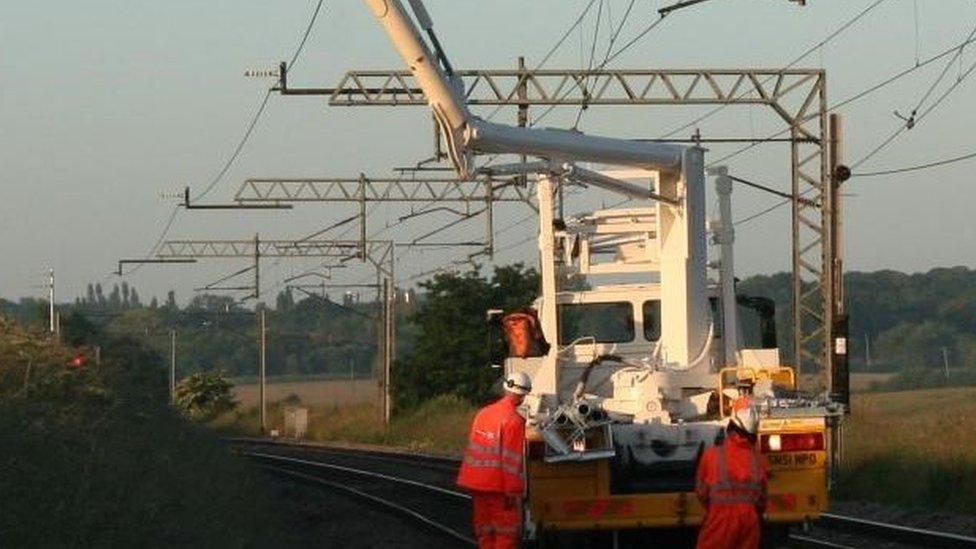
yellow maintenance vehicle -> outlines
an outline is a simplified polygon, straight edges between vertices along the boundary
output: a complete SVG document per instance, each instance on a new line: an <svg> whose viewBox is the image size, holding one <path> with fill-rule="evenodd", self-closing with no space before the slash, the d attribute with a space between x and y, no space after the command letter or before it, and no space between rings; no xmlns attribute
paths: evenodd
<svg viewBox="0 0 976 549"><path fill-rule="evenodd" d="M690 527L699 523L703 513L693 493L695 469L703 450L723 439L731 401L744 392L751 394L761 413L759 447L771 471L766 524L787 525L815 519L828 506L828 487L843 409L825 394L806 395L798 391L797 372L785 365L776 344L772 302L737 294L734 273L731 209L732 177L720 166L705 172L705 150L698 146L594 136L575 131L505 125L480 118L469 111L461 85L438 41L430 17L420 0L409 0L416 24L399 0L366 0L429 103L448 157L462 180L486 173L492 176L522 176L534 182L539 215L538 242L542 286L540 298L521 317L537 319L537 326L522 333L537 340L534 345L514 344L494 362L507 373L523 372L531 377L533 389L523 405L528 424L526 535L545 543L558 542L562 532L611 532ZM622 196L628 203L563 219L555 217L554 196L569 186L584 192L596 189ZM719 205L712 224L706 223L706 176L713 176ZM477 157L486 154L515 159L514 163L477 167ZM501 313L489 316L503 323Z"/></svg>

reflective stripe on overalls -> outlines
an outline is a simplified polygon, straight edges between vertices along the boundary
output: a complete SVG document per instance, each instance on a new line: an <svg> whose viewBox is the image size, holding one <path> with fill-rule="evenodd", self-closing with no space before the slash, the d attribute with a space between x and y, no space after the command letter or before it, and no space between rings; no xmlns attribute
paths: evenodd
<svg viewBox="0 0 976 549"><path fill-rule="evenodd" d="M752 451L750 463L750 476L749 481L745 482L734 481L729 478L727 463L727 446L723 444L716 452L718 474L717 483L707 487L709 503L710 505L735 504L739 503L755 505L759 505L763 497L760 479L760 466L758 453Z"/></svg>
<svg viewBox="0 0 976 549"><path fill-rule="evenodd" d="M464 462L468 467L476 469L499 469L504 472L520 478L524 478L524 473L522 465L523 453L513 451L502 446L500 442L501 437L496 434L493 444L489 446L470 441L464 455Z"/></svg>

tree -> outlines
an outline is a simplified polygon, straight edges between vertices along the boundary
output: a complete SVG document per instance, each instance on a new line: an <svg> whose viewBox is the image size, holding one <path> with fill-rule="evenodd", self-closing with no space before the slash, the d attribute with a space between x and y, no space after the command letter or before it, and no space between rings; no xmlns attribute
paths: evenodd
<svg viewBox="0 0 976 549"><path fill-rule="evenodd" d="M100 307L104 307L106 303L102 288L101 283L96 283L95 288L96 301L94 302Z"/></svg>
<svg viewBox="0 0 976 549"><path fill-rule="evenodd" d="M158 307L158 301L156 296L153 296L149 305L151 309L157 309Z"/></svg>
<svg viewBox="0 0 976 549"><path fill-rule="evenodd" d="M172 311L177 311L178 307L175 296L175 291L169 290L167 293L167 297L166 308Z"/></svg>
<svg viewBox="0 0 976 549"><path fill-rule="evenodd" d="M129 301L129 306L138 308L142 306L139 296L134 286L130 288Z"/></svg>
<svg viewBox="0 0 976 549"><path fill-rule="evenodd" d="M278 293L276 300L276 311L285 312L293 308L295 303L291 288L287 288L287 289Z"/></svg>
<svg viewBox="0 0 976 549"><path fill-rule="evenodd" d="M117 284L113 286L112 291L109 296L108 301L108 306L112 309L118 309L122 307L122 303L119 286Z"/></svg>
<svg viewBox="0 0 976 549"><path fill-rule="evenodd" d="M87 287L86 296L86 304L90 306L95 306L97 303L97 301L94 288L92 284L88 283Z"/></svg>
<svg viewBox="0 0 976 549"><path fill-rule="evenodd" d="M394 371L394 385L398 408L409 408L441 394L453 394L479 404L493 395L493 387L498 378L498 372L489 368L488 343L488 328L485 315L488 308L513 309L531 304L538 294L539 276L535 270L516 265L495 268L491 281L474 270L461 274L440 274L420 285L426 290L426 300L408 320L420 331L409 355L398 361Z"/></svg>
<svg viewBox="0 0 976 549"><path fill-rule="evenodd" d="M200 310L218 312L224 312L238 309L237 301L233 297L213 294L200 294L193 297L187 307L187 310Z"/></svg>
<svg viewBox="0 0 976 549"><path fill-rule="evenodd" d="M127 309L130 305L130 288L127 282L123 281L121 286L122 294L122 307Z"/></svg>
<svg viewBox="0 0 976 549"><path fill-rule="evenodd" d="M233 386L220 372L199 372L182 380L176 387L176 404L190 418L199 421L207 421L235 408L237 403L233 399L231 390Z"/></svg>

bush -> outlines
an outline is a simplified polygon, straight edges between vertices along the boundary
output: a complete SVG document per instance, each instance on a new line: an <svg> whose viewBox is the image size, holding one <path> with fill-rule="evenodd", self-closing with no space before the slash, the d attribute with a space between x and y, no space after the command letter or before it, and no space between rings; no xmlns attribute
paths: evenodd
<svg viewBox="0 0 976 549"><path fill-rule="evenodd" d="M274 546L273 533L282 531L268 489L245 462L230 455L221 442L189 424L169 406L162 363L103 360L101 365L72 370L64 364L76 351L58 344L43 334L26 331L0 318L0 446L3 450L0 484L3 488L3 511L0 515L0 543L5 547L152 547L175 546L212 547ZM117 351L128 347L103 340L103 349Z"/></svg>
<svg viewBox="0 0 976 549"><path fill-rule="evenodd" d="M201 372L192 375L180 381L176 388L176 405L190 418L197 421L208 421L235 408L237 403L233 400L232 390L233 384L226 380L221 372Z"/></svg>

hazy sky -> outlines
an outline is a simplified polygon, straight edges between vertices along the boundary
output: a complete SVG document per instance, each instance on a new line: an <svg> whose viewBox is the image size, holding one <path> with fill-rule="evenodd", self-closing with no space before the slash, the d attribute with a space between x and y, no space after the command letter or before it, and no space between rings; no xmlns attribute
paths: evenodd
<svg viewBox="0 0 976 549"><path fill-rule="evenodd" d="M293 54L316 2L94 0L87 2L0 2L0 291L5 298L40 294L47 267L56 269L61 300L81 295L89 280L111 284L117 259L145 255L163 228L176 200L168 196L187 185L199 191L213 178L232 151L270 81L242 77L247 68L271 68ZM330 109L322 99L274 96L239 160L207 200L225 203L246 177L381 175L430 155L430 118L426 108ZM850 181L847 215L847 260L849 269L923 271L936 266L976 265L976 223L971 219L976 192L970 185L976 161L896 176ZM674 14L611 65L617 68L726 67L781 67L841 26L874 0L809 0L805 9L785 0L715 0ZM969 0L888 0L797 66L826 68L830 101L841 100L964 40L976 24L976 6ZM589 0L497 0L489 2L430 0L427 4L454 65L460 68L510 68L522 54L533 67L578 15ZM291 85L334 85L347 69L400 68L399 59L364 5L355 0L327 0L291 80ZM861 168L873 172L976 152L976 75L966 80L932 113ZM169 238L298 238L356 212L354 206L312 204L277 213L180 211L169 233ZM939 61L845 108L849 160L862 157L902 124L891 112L909 113L946 66ZM781 208L738 229L737 269L742 274L783 270L789 265L789 209ZM582 119L583 131L627 137L656 137L704 112L701 108L591 108ZM193 288L247 265L245 261L216 260L190 267L147 267L127 278L145 299L174 287L182 301L193 295ZM762 136L779 127L764 107L733 107L700 124L705 136ZM771 144L735 158L733 172L788 190L788 148ZM372 214L369 234L406 240L454 219L445 212L383 230L410 209L380 206ZM586 65L596 22L595 8L545 67L578 68ZM398 254L399 279L463 256L458 248L436 252ZM618 43L624 43L651 23L663 1L637 0ZM740 219L776 203L777 198L739 187L733 196L735 217ZM267 260L263 291L273 291L282 279L315 263ZM929 105L976 61L976 43L951 66ZM605 0L597 51L606 48L608 19L618 23L630 0ZM500 253L498 262L533 261L533 242ZM529 213L523 206L499 207L496 227L503 228ZM530 223L498 235L500 246L523 239L536 229ZM548 117L544 125L568 127L577 112L572 107ZM371 275L354 264L336 279L355 282ZM572 196L571 210L599 204L605 197ZM484 227L474 219L455 238L478 238ZM714 145L711 158L733 149ZM498 120L514 120L513 112L504 111Z"/></svg>

